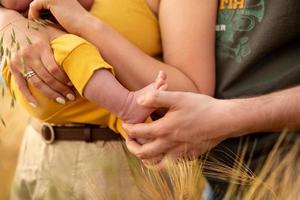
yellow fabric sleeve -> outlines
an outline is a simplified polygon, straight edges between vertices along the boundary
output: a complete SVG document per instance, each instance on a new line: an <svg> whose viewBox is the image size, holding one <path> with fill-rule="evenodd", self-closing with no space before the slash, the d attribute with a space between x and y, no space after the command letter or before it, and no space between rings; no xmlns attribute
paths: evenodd
<svg viewBox="0 0 300 200"><path fill-rule="evenodd" d="M95 46L89 43L83 39L75 35L69 34L64 35L57 38L51 42L52 49L54 50L54 55L56 60L60 66L62 66L64 70L79 93L83 96L83 92L85 87L89 80L92 76L95 71L101 69L106 69L111 71L113 75L115 74L112 67L107 63L104 60Z"/></svg>

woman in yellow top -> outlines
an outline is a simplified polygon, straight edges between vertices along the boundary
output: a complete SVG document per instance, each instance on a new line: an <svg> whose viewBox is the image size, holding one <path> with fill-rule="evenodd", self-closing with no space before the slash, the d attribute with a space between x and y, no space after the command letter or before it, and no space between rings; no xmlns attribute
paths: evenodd
<svg viewBox="0 0 300 200"><path fill-rule="evenodd" d="M112 70L112 65L119 81L131 89L137 90L151 83L158 71L163 70L167 73L169 80L169 90L180 90L205 93L212 95L214 86L214 29L216 4L208 1L200 3L194 0L188 2L172 1L157 2L154 11L159 14L160 25L143 0L119 1L95 1L91 13L96 7L98 11L94 13L98 19L83 10L76 1L56 1L55 5L50 1L45 5L43 1L33 1L32 9L49 8L66 30L85 38L97 46L107 63L103 61L96 62L92 60L99 60L101 55L97 55L97 59L84 60L86 63L78 63L78 57L82 57L83 51L90 52L88 56L96 54L90 45L83 40L69 35L60 36L51 42L56 59L64 68L80 94L91 99L97 99L102 90L98 88L103 85L97 85L98 80L90 84L97 75L107 70L99 70L102 66ZM38 91L31 89L38 102L31 102L40 108L30 108L18 92L18 99L34 115L46 121L62 124L72 122L81 122L99 124L107 124L114 128L111 124L115 125L115 119L102 114L103 110L98 112L95 106L88 106L88 101L81 97L62 106L50 101ZM152 58L161 54L159 29L161 29L164 63ZM35 75L27 81L34 83L34 79L42 78ZM16 84L12 82L11 87L17 88ZM83 45L87 49L80 50ZM108 81L103 83L109 84L112 79ZM105 116L100 118L98 114ZM34 11L32 16L36 17ZM75 70L78 64L78 71ZM72 13L67 12L72 9ZM154 1L150 4L155 5ZM91 70L87 72L86 68ZM119 33L112 29L116 29ZM110 124L110 120L114 122Z"/></svg>
<svg viewBox="0 0 300 200"><path fill-rule="evenodd" d="M143 108L136 103L137 98L147 91L154 89L166 89L165 76L162 72L154 83L136 92L130 92L119 83L114 77L113 68L103 60L96 47L92 45L85 40L75 35L65 33L55 28L46 27L51 38L51 45L57 63L61 66L68 76L79 94L80 98L70 97L71 101L66 104L63 99L59 98L60 105L43 95L36 89L31 86L30 90L36 98L39 106L28 102L21 94L6 64L9 60L8 56L4 57L4 62L3 75L10 88L14 93L19 103L34 117L44 122L56 124L79 123L83 123L107 125L113 130L117 132L122 132L119 122L115 116L119 117L124 121L131 123L143 122L150 114L153 110ZM146 50L153 51L153 54L160 54L161 50L159 42L159 33L157 24L152 21L146 25L144 29L134 33L139 35L141 31L150 31L149 40L143 45ZM150 16L147 14L144 20L142 16L131 16L131 23L138 26ZM37 81L36 73L27 66L27 71L28 81L33 82ZM109 4L107 10L111 9L110 15L114 12L119 11L119 7ZM123 18L115 23L122 24L126 22L127 18ZM137 8L145 13L145 7L135 7ZM99 10L95 4L91 12ZM80 1L86 4L86 7L90 7L85 0ZM150 44L152 38L156 40ZM101 92L96 93L95 89ZM150 49L148 44L151 45Z"/></svg>

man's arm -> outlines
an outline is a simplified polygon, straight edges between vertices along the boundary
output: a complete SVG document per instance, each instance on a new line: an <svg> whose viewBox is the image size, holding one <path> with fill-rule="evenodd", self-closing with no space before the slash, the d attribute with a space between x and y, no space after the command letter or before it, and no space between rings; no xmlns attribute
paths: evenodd
<svg viewBox="0 0 300 200"><path fill-rule="evenodd" d="M25 11L29 6L29 4L33 1L31 0L2 0L0 1L2 6L6 8L22 12L23 11Z"/></svg>
<svg viewBox="0 0 300 200"><path fill-rule="evenodd" d="M200 94L179 92L160 92L146 96L141 105L152 107L164 107L169 108L168 113L162 118L149 124L124 125L125 130L129 136L127 144L130 151L142 159L150 159L164 154L179 155L192 152L195 156L206 152L222 141L229 138L236 137L259 132L282 132L286 127L290 130L300 130L300 86L266 95L250 98L226 100L220 100ZM152 142L141 145L135 142L132 138L142 138L147 139Z"/></svg>
<svg viewBox="0 0 300 200"><path fill-rule="evenodd" d="M262 132L266 131L279 132L286 128L290 130L300 130L300 86L288 89L270 94L252 98L229 100L232 105L232 114L236 116L231 123L233 127L234 123L236 127L236 133L232 136L237 136L244 135L248 133Z"/></svg>

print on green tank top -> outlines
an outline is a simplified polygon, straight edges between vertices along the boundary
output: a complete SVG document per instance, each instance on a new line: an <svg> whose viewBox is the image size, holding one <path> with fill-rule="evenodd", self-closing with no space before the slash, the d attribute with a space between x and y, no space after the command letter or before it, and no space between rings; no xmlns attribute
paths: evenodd
<svg viewBox="0 0 300 200"><path fill-rule="evenodd" d="M264 17L265 7L265 0L220 0L219 5L218 20L216 28L217 34L217 57L224 59L233 59L237 63L241 63L244 58L251 54L251 49L248 44L249 38L246 34L236 40L237 36L242 33L246 32L253 31L258 23L262 22Z"/></svg>

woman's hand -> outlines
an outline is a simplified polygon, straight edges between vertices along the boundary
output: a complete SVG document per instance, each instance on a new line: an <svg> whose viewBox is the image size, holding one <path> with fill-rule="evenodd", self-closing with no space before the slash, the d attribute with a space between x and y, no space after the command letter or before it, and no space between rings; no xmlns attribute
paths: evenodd
<svg viewBox="0 0 300 200"><path fill-rule="evenodd" d="M7 61L8 66L21 92L28 102L33 106L38 106L38 103L29 90L27 83L32 85L38 89L45 95L61 104L65 103L66 98L74 101L75 95L72 89L67 86L70 82L67 76L57 64L54 58L50 45L50 39L46 29L40 26L38 30L37 29L38 25L34 22L28 20L19 16L19 20L10 23L2 30L3 36L3 49L9 49L11 53ZM32 70L36 74L27 80L23 75ZM12 32L14 36L15 43L12 48Z"/></svg>
<svg viewBox="0 0 300 200"><path fill-rule="evenodd" d="M41 10L50 10L53 15L56 19L68 32L77 34L76 33L81 30L79 29L81 28L80 24L85 21L85 19L84 21L86 15L91 15L81 5L85 6L85 8L89 8L92 5L93 1L85 2L87 1L82 1L82 5L78 1L76 0L34 0L30 5L29 11L28 15L29 19L37 19L40 15Z"/></svg>

